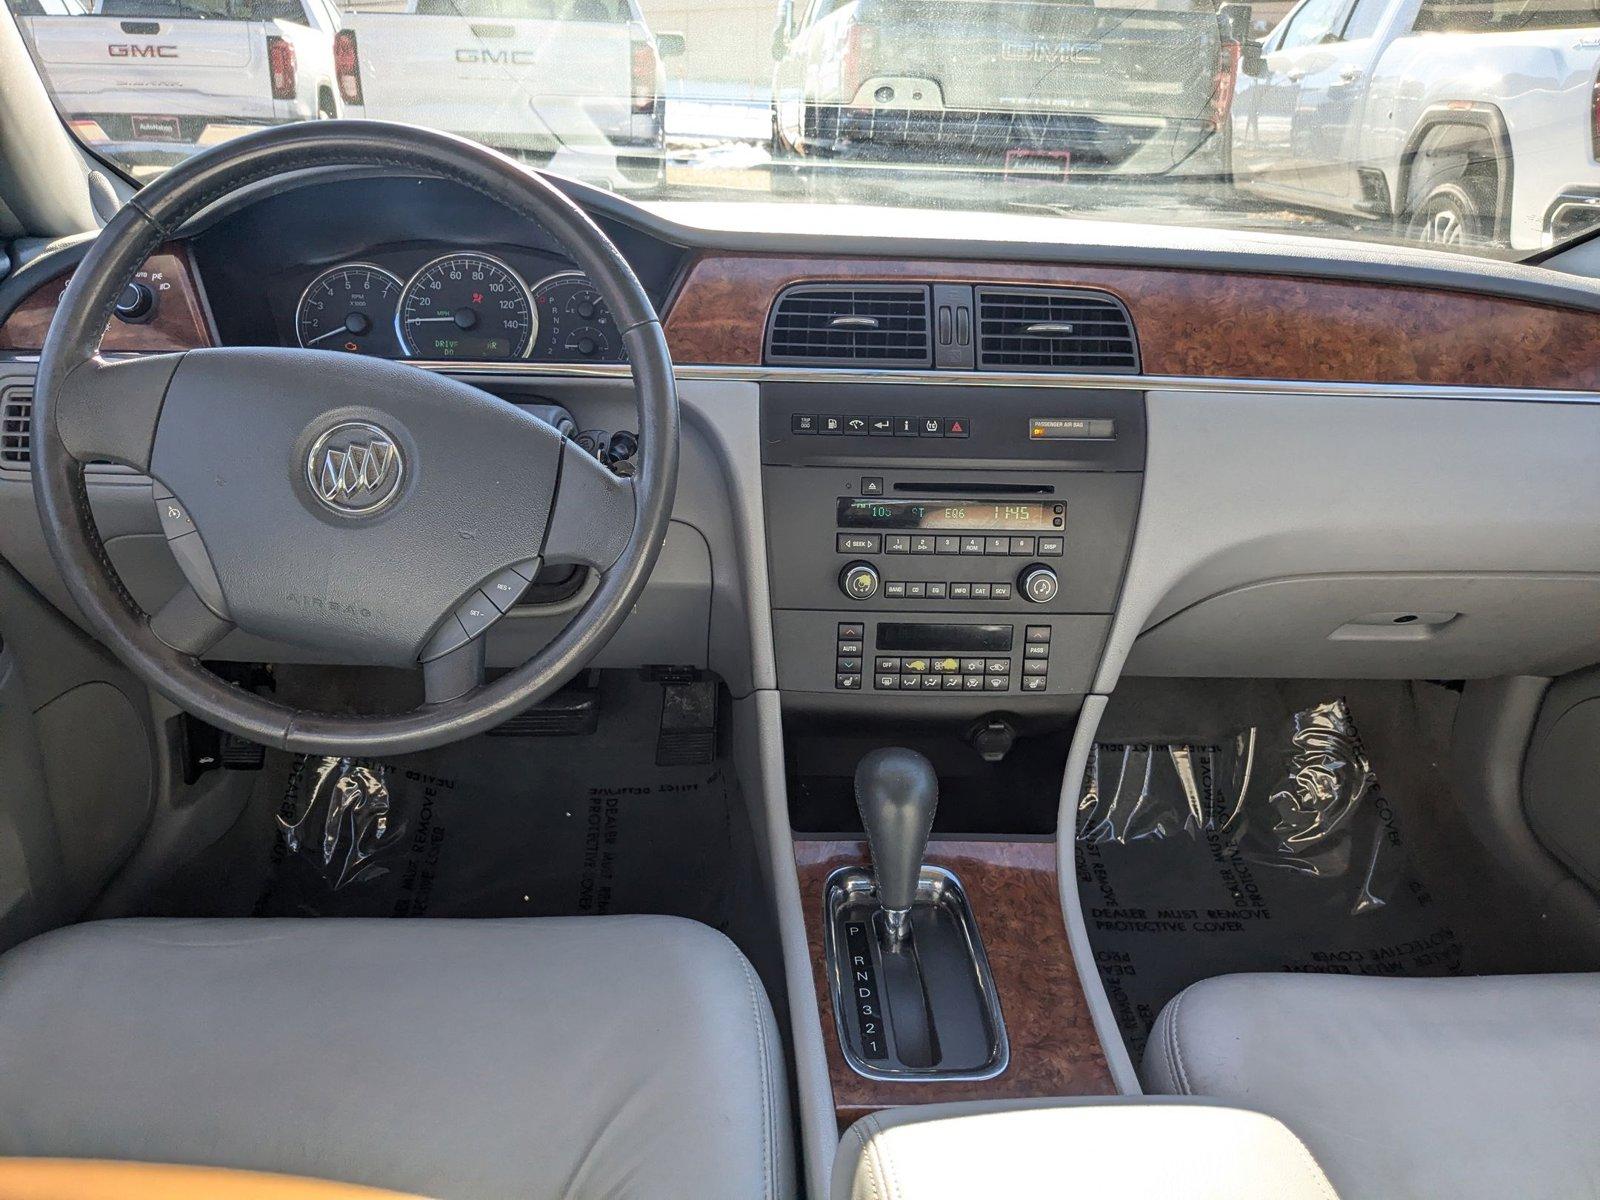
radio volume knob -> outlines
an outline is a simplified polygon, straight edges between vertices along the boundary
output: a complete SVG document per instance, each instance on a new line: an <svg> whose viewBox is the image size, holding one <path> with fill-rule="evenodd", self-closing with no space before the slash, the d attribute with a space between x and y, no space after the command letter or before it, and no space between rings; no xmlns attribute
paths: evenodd
<svg viewBox="0 0 1600 1200"><path fill-rule="evenodd" d="M1019 590L1025 599L1036 604L1043 604L1051 602L1057 597L1060 588L1058 576L1054 570L1042 564L1033 564L1023 570L1018 579Z"/></svg>
<svg viewBox="0 0 1600 1200"><path fill-rule="evenodd" d="M866 562L857 562L849 565L842 572L840 578L840 587L844 594L852 600L863 601L870 599L878 593L880 585L880 577L876 568Z"/></svg>

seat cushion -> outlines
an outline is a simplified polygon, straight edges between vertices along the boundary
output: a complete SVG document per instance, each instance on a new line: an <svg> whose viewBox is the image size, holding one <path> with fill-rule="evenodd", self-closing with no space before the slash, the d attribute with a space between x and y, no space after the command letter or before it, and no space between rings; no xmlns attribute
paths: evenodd
<svg viewBox="0 0 1600 1200"><path fill-rule="evenodd" d="M0 958L0 1154L142 1160L287 1173L452 1198L748 1200L794 1193L781 1053L766 995L744 958L725 937L703 925L667 916L497 920L124 920L80 925L35 939Z"/></svg>
<svg viewBox="0 0 1600 1200"><path fill-rule="evenodd" d="M832 1200L1043 1200L1335 1200L1328 1181L1302 1143L1279 1122L1262 1114L1182 1098L1090 1098L963 1102L907 1106L865 1116L846 1131L836 1157L831 1189Z"/></svg>
<svg viewBox="0 0 1600 1200"><path fill-rule="evenodd" d="M1278 1117L1304 1140L1345 1200L1450 1197L1454 1200L1531 1200L1593 1194L1600 1178L1600 975L1402 979L1301 975L1233 975L1188 987L1162 1010L1145 1051L1143 1073L1149 1091L1218 1097Z"/></svg>

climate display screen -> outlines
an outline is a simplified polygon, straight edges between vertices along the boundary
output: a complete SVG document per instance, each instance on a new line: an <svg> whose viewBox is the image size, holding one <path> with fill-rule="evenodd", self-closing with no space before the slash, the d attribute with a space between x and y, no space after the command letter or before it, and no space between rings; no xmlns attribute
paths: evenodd
<svg viewBox="0 0 1600 1200"><path fill-rule="evenodd" d="M984 500L889 500L840 497L838 501L838 527L846 528L884 530L1049 532L1063 530L1066 505L1058 502L1031 502Z"/></svg>

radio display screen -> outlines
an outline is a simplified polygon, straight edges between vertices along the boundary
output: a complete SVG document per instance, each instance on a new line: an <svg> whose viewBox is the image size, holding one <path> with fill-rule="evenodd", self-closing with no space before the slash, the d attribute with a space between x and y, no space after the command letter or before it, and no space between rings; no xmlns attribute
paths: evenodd
<svg viewBox="0 0 1600 1200"><path fill-rule="evenodd" d="M839 497L838 502L838 527L843 528L883 530L1053 532L1064 528L1065 504L1057 502L982 500L894 500Z"/></svg>

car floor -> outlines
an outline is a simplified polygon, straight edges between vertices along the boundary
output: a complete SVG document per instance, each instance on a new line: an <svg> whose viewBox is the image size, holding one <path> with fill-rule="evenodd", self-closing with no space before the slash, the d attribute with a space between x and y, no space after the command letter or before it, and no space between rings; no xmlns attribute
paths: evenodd
<svg viewBox="0 0 1600 1200"><path fill-rule="evenodd" d="M268 752L242 813L223 836L193 857L146 905L147 916L381 916L494 917L652 913L685 916L722 930L746 951L768 980L770 937L745 805L730 760L664 766L656 762L664 688L619 671L600 674L599 721L594 733L556 736L482 736L431 751L370 763Z"/></svg>
<svg viewBox="0 0 1600 1200"><path fill-rule="evenodd" d="M1534 901L1468 828L1448 783L1450 732L1460 693L1443 684L1374 682L1123 679L1105 713L1078 817L1076 867L1090 942L1129 1051L1137 1061L1160 1008L1187 985L1211 976L1248 971L1293 971L1410 976L1555 972L1600 966L1600 950L1549 929Z"/></svg>

